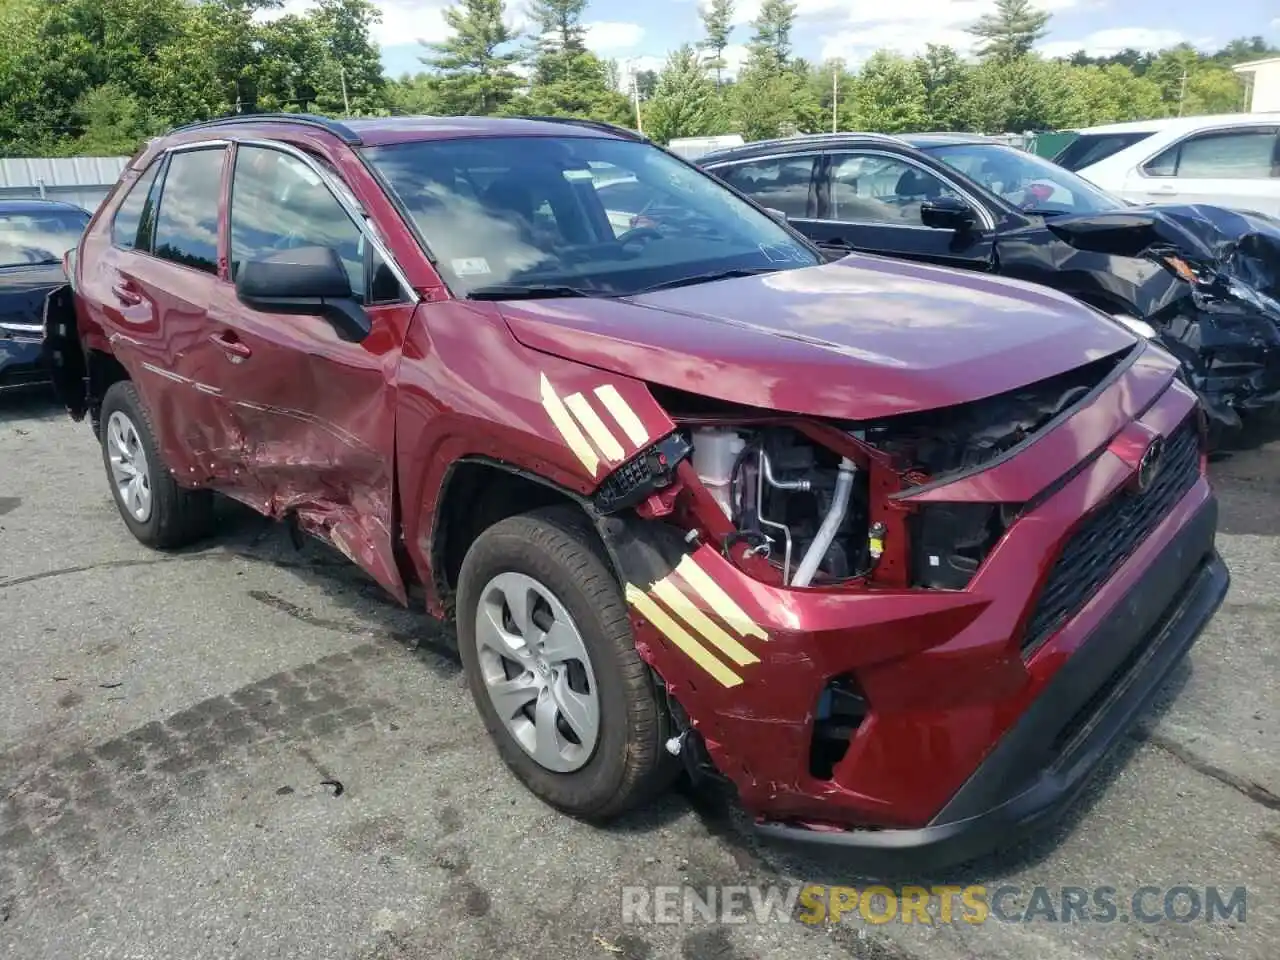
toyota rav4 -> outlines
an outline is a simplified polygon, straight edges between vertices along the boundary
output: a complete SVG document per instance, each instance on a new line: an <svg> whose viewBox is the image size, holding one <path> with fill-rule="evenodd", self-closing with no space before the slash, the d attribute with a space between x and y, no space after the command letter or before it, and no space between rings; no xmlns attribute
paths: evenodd
<svg viewBox="0 0 1280 960"><path fill-rule="evenodd" d="M943 863L967 858L1037 827L1066 806L1222 602L1229 575L1215 551L1216 503L1205 475L1204 420L1172 357L1087 305L1031 284L858 254L828 264L805 239L753 202L633 133L580 120L413 118L351 120L258 114L202 123L156 139L135 158L68 261L69 288L49 298L48 352L72 416L92 422L122 521L144 545L175 549L209 532L215 491L329 542L404 604L422 594L429 614L453 619L473 699L504 761L537 796L571 815L602 821L644 802L682 769L730 783L764 834L846 847L860 864Z"/></svg>

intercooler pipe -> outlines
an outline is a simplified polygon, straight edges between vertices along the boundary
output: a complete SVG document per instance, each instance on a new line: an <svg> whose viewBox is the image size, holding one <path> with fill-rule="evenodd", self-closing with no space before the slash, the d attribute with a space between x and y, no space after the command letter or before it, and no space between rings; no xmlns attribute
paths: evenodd
<svg viewBox="0 0 1280 960"><path fill-rule="evenodd" d="M792 587L805 587L810 584L827 552L845 517L852 489L856 466L849 458L841 458L832 502L815 538L804 555L791 582Z"/></svg>

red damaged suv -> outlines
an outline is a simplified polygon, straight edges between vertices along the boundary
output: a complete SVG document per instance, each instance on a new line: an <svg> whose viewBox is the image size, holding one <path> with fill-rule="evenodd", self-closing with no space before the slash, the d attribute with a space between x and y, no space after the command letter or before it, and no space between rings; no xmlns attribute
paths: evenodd
<svg viewBox="0 0 1280 960"><path fill-rule="evenodd" d="M936 865L968 858L1035 828L1066 806L1222 602L1230 578L1214 547L1217 505L1205 476L1202 417L1171 356L1071 297L1024 283L856 254L831 264L776 216L635 134L596 123L542 119L399 118L343 121L257 114L193 125L156 140L134 159L70 259L71 289L50 298L48 344L72 416L92 419L122 520L142 543L172 549L208 533L215 490L331 543L405 604L422 591L430 614L456 619L461 656L476 704L505 762L536 795L569 814L603 820L645 801L683 766L729 780L764 834L845 847L860 865Z"/></svg>

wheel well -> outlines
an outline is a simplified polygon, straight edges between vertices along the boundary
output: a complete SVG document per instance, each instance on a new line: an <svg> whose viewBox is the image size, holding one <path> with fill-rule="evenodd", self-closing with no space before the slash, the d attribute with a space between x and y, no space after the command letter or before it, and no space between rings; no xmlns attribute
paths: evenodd
<svg viewBox="0 0 1280 960"><path fill-rule="evenodd" d="M113 355L102 351L90 349L86 355L86 367L88 379L88 391L89 409L92 421L96 425L98 421L101 404L106 392L114 383L131 379L128 372Z"/></svg>
<svg viewBox="0 0 1280 960"><path fill-rule="evenodd" d="M586 513L580 500L559 488L529 476L484 461L467 461L455 465L449 475L439 502L433 531L431 553L433 575L437 592L448 616L453 617L453 601L463 560L470 546L485 529L509 517L550 506L569 505Z"/></svg>

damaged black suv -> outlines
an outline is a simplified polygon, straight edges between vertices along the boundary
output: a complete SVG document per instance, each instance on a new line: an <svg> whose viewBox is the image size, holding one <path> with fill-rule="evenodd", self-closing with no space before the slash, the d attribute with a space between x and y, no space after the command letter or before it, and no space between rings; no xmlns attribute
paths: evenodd
<svg viewBox="0 0 1280 960"><path fill-rule="evenodd" d="M761 205L779 212L834 259L859 251L989 272L1055 287L1111 315L1136 332L1157 340L1181 361L1186 381L1200 393L1216 441L1224 441L1242 425L1242 418L1280 410L1280 220L1208 205L1134 207L1046 160L988 138L967 134L923 134L892 137L869 134L834 134L757 143L704 156L698 163Z"/></svg>

